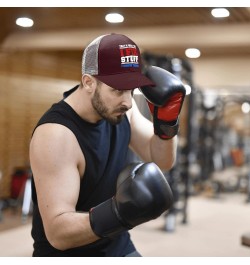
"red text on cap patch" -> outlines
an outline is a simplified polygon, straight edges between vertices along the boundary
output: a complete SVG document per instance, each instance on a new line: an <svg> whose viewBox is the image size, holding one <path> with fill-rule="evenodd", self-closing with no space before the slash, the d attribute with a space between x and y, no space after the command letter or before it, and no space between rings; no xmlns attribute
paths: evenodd
<svg viewBox="0 0 250 265"><path fill-rule="evenodd" d="M125 44L123 45L119 45L121 58L121 67L139 67L138 57L138 53L136 47L136 45L129 44Z"/></svg>

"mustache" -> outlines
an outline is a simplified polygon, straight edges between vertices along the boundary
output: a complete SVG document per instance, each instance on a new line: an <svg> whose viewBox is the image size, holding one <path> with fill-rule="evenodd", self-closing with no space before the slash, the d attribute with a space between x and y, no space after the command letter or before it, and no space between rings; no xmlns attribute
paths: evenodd
<svg viewBox="0 0 250 265"><path fill-rule="evenodd" d="M119 107L121 108L116 109L117 112L126 112L130 109L124 106Z"/></svg>

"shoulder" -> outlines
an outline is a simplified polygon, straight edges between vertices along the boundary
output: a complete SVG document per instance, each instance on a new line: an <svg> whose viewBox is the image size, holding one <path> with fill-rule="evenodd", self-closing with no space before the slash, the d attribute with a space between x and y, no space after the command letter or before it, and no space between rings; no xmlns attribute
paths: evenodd
<svg viewBox="0 0 250 265"><path fill-rule="evenodd" d="M59 155L69 156L69 157L76 153L76 148L78 148L78 143L75 136L71 130L65 126L60 124L50 123L39 125L36 129L31 140L30 147L31 154L38 155L42 154L49 157Z"/></svg>
<svg viewBox="0 0 250 265"><path fill-rule="evenodd" d="M56 140L56 142L59 142L65 140L66 137L68 140L74 136L73 132L67 127L61 124L55 123L46 123L38 126L34 131L32 139L40 140L38 139L50 141Z"/></svg>

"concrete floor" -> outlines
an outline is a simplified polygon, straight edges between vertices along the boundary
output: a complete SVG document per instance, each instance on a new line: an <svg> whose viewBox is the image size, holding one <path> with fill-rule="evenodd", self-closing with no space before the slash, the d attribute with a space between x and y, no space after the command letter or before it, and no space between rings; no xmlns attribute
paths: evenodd
<svg viewBox="0 0 250 265"><path fill-rule="evenodd" d="M219 199L215 199L200 197L192 197L189 202L188 213L188 223L184 225L181 222L181 216L177 216L176 228L174 233L162 232L166 221L163 217L138 227L131 232L133 238L138 250L143 256L150 257L250 257L250 247L241 246L241 235L250 231L250 204L245 204L245 195L233 194L226 194Z"/></svg>
<svg viewBox="0 0 250 265"><path fill-rule="evenodd" d="M246 196L243 194L223 194L220 199L215 199L207 198L203 196L191 197L189 201L188 212L188 224L184 225L180 223L181 215L177 215L175 231L171 233L164 231L165 221L163 216L155 220L139 226L131 230L132 239L138 250L144 257L250 257L250 247L241 245L241 236L245 233L250 231L250 204L245 203ZM30 235L31 225L30 223L0 232L0 257L27 257L31 256L32 250L32 239Z"/></svg>

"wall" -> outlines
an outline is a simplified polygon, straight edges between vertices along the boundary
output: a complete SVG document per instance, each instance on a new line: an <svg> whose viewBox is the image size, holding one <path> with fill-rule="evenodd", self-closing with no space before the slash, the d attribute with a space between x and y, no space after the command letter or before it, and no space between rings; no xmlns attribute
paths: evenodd
<svg viewBox="0 0 250 265"><path fill-rule="evenodd" d="M0 170L2 174L2 178L0 181L0 197L9 197L10 193L10 189L11 175L16 167L25 167L29 166L29 160L28 151L30 138L35 125L43 113L54 102L59 101L62 97L63 91L69 89L78 83L78 81L62 79L69 75L69 79L78 79L75 73L79 73L79 67L76 72L77 65L72 63L62 61L53 56L49 57L45 55L34 53L17 53L12 55L5 54L1 54L0 69ZM64 63L67 66L63 67Z"/></svg>
<svg viewBox="0 0 250 265"><path fill-rule="evenodd" d="M243 57L234 57L236 56L228 57L213 57L202 59L193 59L191 62L193 66L194 72L194 80L196 84L202 87L226 87L231 88L232 93L235 93L236 87L241 88L245 88L246 93L250 94L250 55Z"/></svg>
<svg viewBox="0 0 250 265"><path fill-rule="evenodd" d="M243 114L241 110L241 104L245 101L250 102L250 55L247 56L215 57L196 59L191 61L193 66L195 83L201 90L207 90L207 93L213 93L225 97L226 101L230 98L235 100L233 104L227 104L224 113L224 120L227 125L235 129L240 135L249 135L249 131L245 119L247 114Z"/></svg>
<svg viewBox="0 0 250 265"><path fill-rule="evenodd" d="M63 52L58 53L24 52L17 52L9 54L0 52L0 170L3 176L0 182L0 197L9 197L11 175L15 167L23 167L29 165L28 149L30 137L33 129L38 120L44 112L52 103L61 99L62 92L76 85L80 79L80 71L81 55L77 56L69 57L62 56ZM227 87L235 91L235 87L244 87L244 93L250 93L250 56L248 57L234 57L230 58L222 57L213 57L205 59L202 58L191 61L194 71L194 83L202 88L219 87ZM181 119L186 120L186 103L183 108ZM181 129L181 133L185 134L185 127L182 122Z"/></svg>

